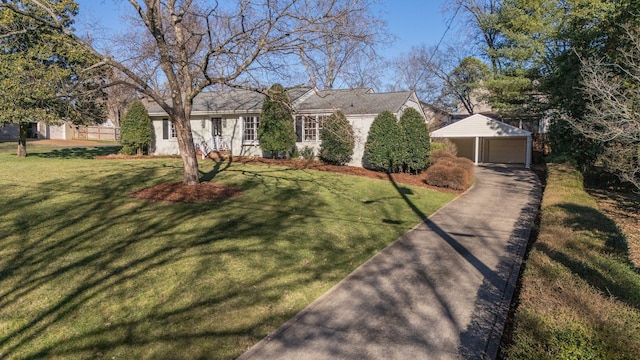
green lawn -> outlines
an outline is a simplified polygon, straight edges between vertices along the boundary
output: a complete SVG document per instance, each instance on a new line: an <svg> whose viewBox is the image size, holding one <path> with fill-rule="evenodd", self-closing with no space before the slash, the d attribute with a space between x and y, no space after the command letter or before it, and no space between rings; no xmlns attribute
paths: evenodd
<svg viewBox="0 0 640 360"><path fill-rule="evenodd" d="M625 237L616 224L599 210L595 201L584 189L581 173L566 165L550 164L548 181L542 203L542 210L539 236L530 253L523 276L520 303L515 318L514 342L504 350L506 359L637 359L640 352L640 274L631 262Z"/></svg>
<svg viewBox="0 0 640 360"><path fill-rule="evenodd" d="M178 159L134 160L92 160L116 148L62 149L30 145L28 159L14 157L15 143L1 143L0 154L0 358L210 359L232 359L298 312L367 259L421 221L420 213L431 214L456 195L382 181L327 173L260 165L222 164L217 167L210 160L200 165L204 177L242 188L245 194L225 202L197 204L145 202L128 197L128 193L157 183L181 180L181 164Z"/></svg>

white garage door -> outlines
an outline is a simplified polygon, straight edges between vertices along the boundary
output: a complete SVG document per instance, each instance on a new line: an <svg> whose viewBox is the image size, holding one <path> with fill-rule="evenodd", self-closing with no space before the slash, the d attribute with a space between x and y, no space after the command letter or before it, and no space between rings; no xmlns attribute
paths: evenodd
<svg viewBox="0 0 640 360"><path fill-rule="evenodd" d="M526 163L526 139L488 139L487 154L488 162L495 163Z"/></svg>

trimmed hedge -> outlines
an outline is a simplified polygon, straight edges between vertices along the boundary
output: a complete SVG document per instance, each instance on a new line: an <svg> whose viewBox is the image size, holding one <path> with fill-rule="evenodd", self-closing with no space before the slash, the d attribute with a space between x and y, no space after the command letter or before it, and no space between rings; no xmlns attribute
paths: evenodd
<svg viewBox="0 0 640 360"><path fill-rule="evenodd" d="M458 190L464 190L470 187L473 181L475 168L473 162L469 159L458 157L454 157L449 154L436 159L438 160L425 171L425 183L432 186L443 187Z"/></svg>
<svg viewBox="0 0 640 360"><path fill-rule="evenodd" d="M320 133L321 144L320 149L320 159L326 162L337 165L343 165L347 163L351 160L355 141L353 128L342 112L338 111L327 118Z"/></svg>
<svg viewBox="0 0 640 360"><path fill-rule="evenodd" d="M409 108L405 110L400 119L399 124L403 134L403 150L401 159L403 166L403 171L411 173L418 173L427 168L429 164L430 141L427 124L418 111L412 108Z"/></svg>
<svg viewBox="0 0 640 360"><path fill-rule="evenodd" d="M441 149L436 149L438 150L432 150L430 155L431 165L435 164L442 159L455 159L456 157L457 156L451 154L449 151Z"/></svg>
<svg viewBox="0 0 640 360"><path fill-rule="evenodd" d="M131 105L122 121L121 128L121 137L120 142L123 146L121 150L121 153L126 155L143 154L144 149L149 147L153 140L153 132L151 120L145 107L140 100L136 100Z"/></svg>
<svg viewBox="0 0 640 360"><path fill-rule="evenodd" d="M287 153L296 145L296 136L294 126L292 119L293 117L289 98L283 86L279 84L274 84L269 90L262 107L262 112L258 129L258 136L262 150L271 153L271 157L279 157L282 153Z"/></svg>
<svg viewBox="0 0 640 360"><path fill-rule="evenodd" d="M366 163L371 167L391 173L397 171L402 164L401 159L404 150L403 141L403 135L399 124L395 116L390 111L384 111L375 118L371 126L365 146L365 155Z"/></svg>

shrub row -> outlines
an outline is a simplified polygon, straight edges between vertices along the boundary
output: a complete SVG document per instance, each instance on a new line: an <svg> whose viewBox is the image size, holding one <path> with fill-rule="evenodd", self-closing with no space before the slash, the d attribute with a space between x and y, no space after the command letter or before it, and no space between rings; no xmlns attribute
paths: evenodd
<svg viewBox="0 0 640 360"><path fill-rule="evenodd" d="M415 109L407 108L399 121L390 111L381 112L374 120L369 131L367 140L365 144L365 159L368 167L389 172L403 172L418 173L426 168L429 163L430 142L427 125L421 115Z"/></svg>

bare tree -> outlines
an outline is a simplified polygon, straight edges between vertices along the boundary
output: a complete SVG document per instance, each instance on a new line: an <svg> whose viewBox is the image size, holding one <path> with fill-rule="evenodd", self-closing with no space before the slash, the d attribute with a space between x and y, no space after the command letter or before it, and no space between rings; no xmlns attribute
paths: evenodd
<svg viewBox="0 0 640 360"><path fill-rule="evenodd" d="M621 180L632 183L640 189L640 34L626 26L626 33L630 46L626 49L620 49L620 60L612 64L599 59L582 60L581 74L583 78L583 91L586 96L587 104L587 112L583 118L568 118L569 122L581 133L587 137L603 144L605 149L600 159L608 170L618 175Z"/></svg>
<svg viewBox="0 0 640 360"><path fill-rule="evenodd" d="M395 60L395 66L399 82L398 86L412 89L426 102L444 109L454 110L460 108L466 111L470 114L474 114L486 101L483 91L483 81L487 80L490 75L487 66L479 60L473 57L463 57L457 46L450 46L441 51L435 47L427 47L423 45L411 49L409 53L402 55Z"/></svg>
<svg viewBox="0 0 640 360"><path fill-rule="evenodd" d="M119 55L111 56L99 51L89 43L63 26L63 19L58 18L52 10L52 2L44 0L0 0L0 7L8 8L19 14L33 18L72 37L77 44L89 50L103 60L99 65L106 64L126 75L127 80L117 81L112 85L124 84L153 100L165 111L175 126L184 172L183 183L196 185L199 181L197 161L191 130L190 117L194 98L206 88L213 85L236 87L256 90L264 89L259 80L281 75L293 64L299 64L299 58L312 59L312 53L337 34L356 43L366 41L358 26L338 26L368 10L370 0L240 0L232 1L164 0L128 0L146 36L140 36L129 46L121 44ZM169 93L168 99L155 84L163 80ZM49 16L39 16L34 8L44 10Z"/></svg>
<svg viewBox="0 0 640 360"><path fill-rule="evenodd" d="M307 72L313 84L321 89L332 89L339 80L348 86L355 85L364 85L374 79L363 75L376 66L379 58L376 53L376 48L389 42L391 37L386 30L386 23L373 15L371 8L372 1L358 1L344 16L336 17L322 26L328 26L313 47L301 51L300 56ZM350 0L339 0L336 5L346 8Z"/></svg>
<svg viewBox="0 0 640 360"><path fill-rule="evenodd" d="M396 77L396 81L395 88L402 89L413 89L421 99L431 104L437 104L446 74L453 66L444 54L434 46L421 45L412 47L408 53L401 54L393 60L393 66Z"/></svg>
<svg viewBox="0 0 640 360"><path fill-rule="evenodd" d="M119 127L121 126L121 120L124 118L125 114L129 107L136 98L136 92L132 87L121 84L111 86L106 89L107 98L106 100L107 116L114 126ZM109 80L110 83L123 82L127 79L125 75L114 69Z"/></svg>

